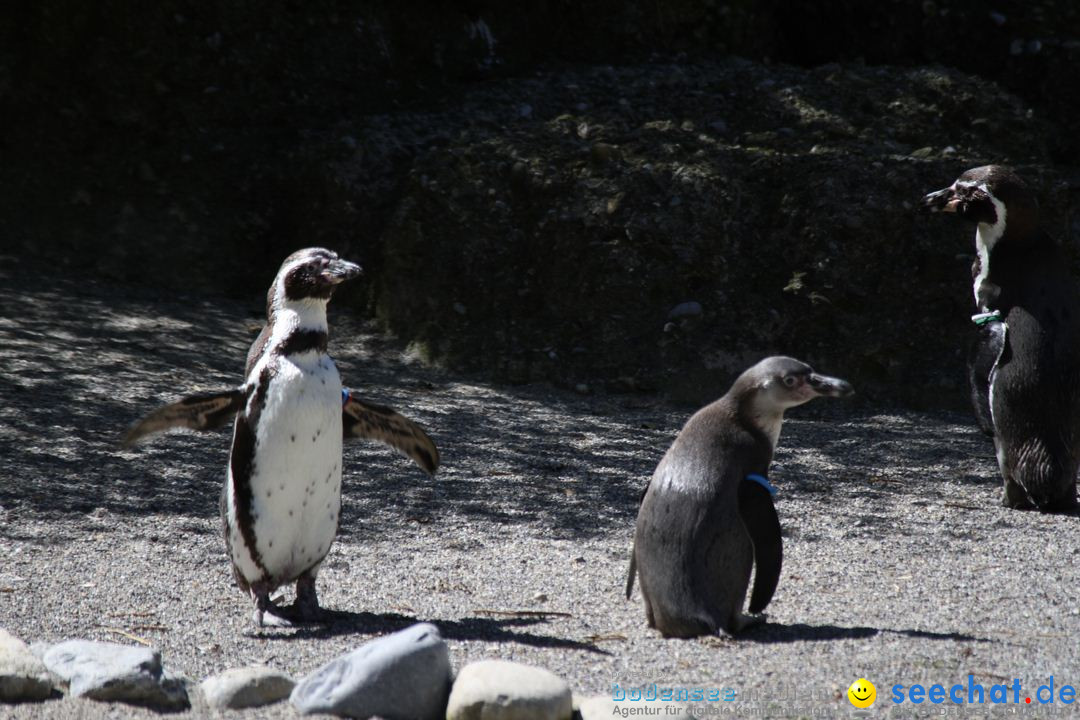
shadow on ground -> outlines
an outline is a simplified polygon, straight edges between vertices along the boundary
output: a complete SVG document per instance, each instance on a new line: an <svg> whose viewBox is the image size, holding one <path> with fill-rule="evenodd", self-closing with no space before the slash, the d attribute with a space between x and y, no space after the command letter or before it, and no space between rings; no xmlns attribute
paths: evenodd
<svg viewBox="0 0 1080 720"><path fill-rule="evenodd" d="M547 621L542 617L503 618L467 617L454 620L435 618L420 618L394 613L378 613L339 611L326 611L327 622L293 629L281 630L270 629L247 633L248 636L290 640L320 639L361 634L385 635L421 622L429 622L436 625L445 639L462 641L509 642L543 648L585 651L605 655L609 653L592 644L554 635L523 631L524 628L540 629Z"/></svg>
<svg viewBox="0 0 1080 720"><path fill-rule="evenodd" d="M144 291L11 275L3 278L0 302L21 312L0 319L0 360L8 370L0 379L0 446L11 480L0 485L0 506L50 517L65 516L65 527L73 527L98 507L121 515L162 513L200 517L216 516L231 432L161 435L129 451L117 444L128 425L153 408L187 394L237 385L249 342L260 325L261 297L247 307L228 300L163 297ZM454 381L409 359L387 339L336 314L331 305L332 348L346 383L367 399L391 405L426 426L442 451L444 465L434 479L384 447L357 441L347 445L342 535L371 536L406 522L428 523L451 515L509 525L539 521L556 538L588 538L632 522L642 487L690 411L673 409L642 396L579 397L534 386L507 389ZM955 417L948 444L907 416L872 415L835 401L816 412L792 411L777 459L776 478L795 492L826 497L839 493L882 498L903 494L913 475L938 484L994 482L985 472L987 442L964 417ZM881 519L869 513L864 520L872 525Z"/></svg>
<svg viewBox="0 0 1080 720"><path fill-rule="evenodd" d="M751 628L741 635L740 639L766 644L811 641L827 641L853 639L863 639L883 634L893 634L907 637L949 641L990 642L990 640L961 633L940 633L916 630L899 630L884 628L862 627L842 627L831 625L809 625L800 623L786 624L769 623Z"/></svg>

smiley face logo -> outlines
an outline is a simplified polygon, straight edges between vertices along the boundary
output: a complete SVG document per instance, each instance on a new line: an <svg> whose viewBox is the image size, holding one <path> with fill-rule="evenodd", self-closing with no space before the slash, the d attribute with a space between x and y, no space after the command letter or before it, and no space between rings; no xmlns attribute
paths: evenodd
<svg viewBox="0 0 1080 720"><path fill-rule="evenodd" d="M853 683L848 689L847 695L852 705L858 708L868 708L876 701L876 690L875 686L864 678L860 678Z"/></svg>

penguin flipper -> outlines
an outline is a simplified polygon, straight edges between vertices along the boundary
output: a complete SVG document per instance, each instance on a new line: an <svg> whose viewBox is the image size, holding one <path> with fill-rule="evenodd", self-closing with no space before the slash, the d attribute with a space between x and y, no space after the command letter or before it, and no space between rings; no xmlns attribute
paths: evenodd
<svg viewBox="0 0 1080 720"><path fill-rule="evenodd" d="M343 434L345 439L356 438L364 438L378 441L390 446L412 459L429 474L434 475L439 465L440 457L436 445L422 428L390 408L359 400L349 395L343 405Z"/></svg>
<svg viewBox="0 0 1080 720"><path fill-rule="evenodd" d="M243 407L246 395L243 388L234 388L227 391L192 395L175 403L164 406L148 414L132 426L121 441L122 447L130 447L146 436L177 427L203 431L216 429L228 422Z"/></svg>
<svg viewBox="0 0 1080 720"><path fill-rule="evenodd" d="M995 433L992 409L990 402L990 391L991 379L1001 359L1005 345L1006 325L1002 322L990 322L978 327L969 349L968 360L968 374L973 408L977 423L984 434L992 438Z"/></svg>
<svg viewBox="0 0 1080 720"><path fill-rule="evenodd" d="M636 539L635 544L632 549L628 575L625 588L626 598L630 599L636 575ZM651 479L642 491L639 500L639 510L651 485Z"/></svg>
<svg viewBox="0 0 1080 720"><path fill-rule="evenodd" d="M743 523L753 543L755 572L749 607L751 613L761 613L770 602L778 583L782 565L782 546L781 529L772 496L768 490L757 482L743 480L739 487L739 512Z"/></svg>

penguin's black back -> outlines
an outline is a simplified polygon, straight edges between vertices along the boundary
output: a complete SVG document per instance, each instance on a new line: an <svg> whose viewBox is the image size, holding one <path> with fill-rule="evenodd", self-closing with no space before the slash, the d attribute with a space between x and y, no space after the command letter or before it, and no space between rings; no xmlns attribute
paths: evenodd
<svg viewBox="0 0 1080 720"><path fill-rule="evenodd" d="M687 422L659 464L642 501L637 523L636 562L651 624L668 636L696 636L727 628L732 612L741 610L753 562L753 547L740 515L739 490L748 473L766 474L772 457L773 447L763 432L741 419L740 410L731 393L694 414Z"/></svg>
<svg viewBox="0 0 1080 720"><path fill-rule="evenodd" d="M1001 290L996 306L1006 324L1006 338L993 383L994 431L1018 482L1025 489L1032 502L1041 509L1068 509L1075 504L1075 479L1080 450L1080 294L1061 247L1041 230L1019 242L1002 241L992 250L989 280Z"/></svg>

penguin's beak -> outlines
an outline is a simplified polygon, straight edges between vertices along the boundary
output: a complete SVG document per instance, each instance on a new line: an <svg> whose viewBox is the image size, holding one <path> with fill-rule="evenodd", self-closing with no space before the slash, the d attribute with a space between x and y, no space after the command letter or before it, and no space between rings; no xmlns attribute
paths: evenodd
<svg viewBox="0 0 1080 720"><path fill-rule="evenodd" d="M923 205L932 212L957 212L960 199L956 194L954 187L950 186L941 190L927 194L923 199Z"/></svg>
<svg viewBox="0 0 1080 720"><path fill-rule="evenodd" d="M326 281L334 285L353 278L361 274L361 267L357 264L340 259L336 259L328 265L322 273L322 278Z"/></svg>
<svg viewBox="0 0 1080 720"><path fill-rule="evenodd" d="M854 391L853 387L847 382L838 378L811 373L807 381L809 385L818 395L834 397L846 397L852 395Z"/></svg>

